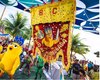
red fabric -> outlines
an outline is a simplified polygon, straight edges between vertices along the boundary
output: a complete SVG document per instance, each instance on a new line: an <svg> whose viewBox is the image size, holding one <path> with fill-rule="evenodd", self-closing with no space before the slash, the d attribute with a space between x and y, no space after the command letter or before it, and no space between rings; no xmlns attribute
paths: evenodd
<svg viewBox="0 0 100 80"><path fill-rule="evenodd" d="M32 54L32 50L29 50L29 54Z"/></svg>
<svg viewBox="0 0 100 80"><path fill-rule="evenodd" d="M60 32L60 30L61 30L63 25L68 24L69 26L69 22L63 22L65 23L60 22L59 23L41 24L34 26L33 27L33 32L34 44L34 48L33 49L34 53L33 54L37 53L35 51L36 47L38 47L40 49L42 57L48 61L54 60L56 57L56 56L60 49L64 50L63 51L64 59L65 66L66 65L68 64L67 53L68 43L68 39L69 35L68 37L69 31L69 29L65 30L66 31ZM48 29L51 28L52 29L53 39L54 41L56 39L58 30L59 29L59 41L56 45L55 43L52 47L49 47L43 44L42 42L45 37L46 33L46 31L44 30ZM36 30L36 26L39 26L39 31L41 32L40 35L43 34L44 34L43 38L38 38L38 36L36 35L38 32L38 30ZM67 35L65 38L60 35L65 34Z"/></svg>
<svg viewBox="0 0 100 80"><path fill-rule="evenodd" d="M24 50L27 51L28 51L28 47L25 47Z"/></svg>

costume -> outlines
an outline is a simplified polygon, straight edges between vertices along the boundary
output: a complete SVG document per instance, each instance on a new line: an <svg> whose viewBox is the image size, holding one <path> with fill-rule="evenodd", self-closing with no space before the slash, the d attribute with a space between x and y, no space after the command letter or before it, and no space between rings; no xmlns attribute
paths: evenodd
<svg viewBox="0 0 100 80"><path fill-rule="evenodd" d="M8 45L7 50L4 54L3 52L3 57L1 58L0 65L0 71L1 69L0 75L2 76L5 71L9 76L11 78L12 78L16 70L20 64L20 57L19 57L22 52L22 47L20 46L24 43L24 39L21 37L16 36L13 43L10 45ZM18 45L18 43L19 43L19 44Z"/></svg>
<svg viewBox="0 0 100 80"><path fill-rule="evenodd" d="M37 79L39 73L39 75L41 79L43 72L42 71L43 65L44 67L44 62L42 58L39 56L37 58L37 69L35 79Z"/></svg>
<svg viewBox="0 0 100 80"><path fill-rule="evenodd" d="M3 48L1 44L0 47L0 53L1 53Z"/></svg>
<svg viewBox="0 0 100 80"><path fill-rule="evenodd" d="M1 59L3 56L2 52L3 48L1 44L0 46L0 62L1 60Z"/></svg>

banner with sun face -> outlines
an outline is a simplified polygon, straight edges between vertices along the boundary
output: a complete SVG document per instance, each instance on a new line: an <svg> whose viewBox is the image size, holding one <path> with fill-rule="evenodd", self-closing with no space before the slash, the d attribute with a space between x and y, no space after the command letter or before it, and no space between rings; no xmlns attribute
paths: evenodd
<svg viewBox="0 0 100 80"><path fill-rule="evenodd" d="M56 60L60 54L61 56L62 54L62 61L65 66L65 69L68 70L70 63L70 55L71 41L72 25L72 24L74 21L75 13L74 15L75 11L75 1L73 0L67 0L67 1L55 3L37 7L31 9L32 17L33 32L34 46L33 51L34 51L33 53L34 55L38 53L40 55L41 55L44 60L44 61L51 62L56 61Z"/></svg>

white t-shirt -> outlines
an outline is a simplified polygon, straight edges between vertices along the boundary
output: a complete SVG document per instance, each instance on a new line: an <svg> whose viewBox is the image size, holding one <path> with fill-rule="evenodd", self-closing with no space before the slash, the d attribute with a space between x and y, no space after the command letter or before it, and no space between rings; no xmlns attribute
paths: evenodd
<svg viewBox="0 0 100 80"><path fill-rule="evenodd" d="M23 53L24 57L26 54L25 50Z"/></svg>

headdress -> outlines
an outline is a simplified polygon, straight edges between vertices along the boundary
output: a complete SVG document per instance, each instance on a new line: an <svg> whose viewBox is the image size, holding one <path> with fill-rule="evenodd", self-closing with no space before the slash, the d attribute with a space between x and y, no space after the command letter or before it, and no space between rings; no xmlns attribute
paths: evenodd
<svg viewBox="0 0 100 80"><path fill-rule="evenodd" d="M14 42L18 43L19 45L23 45L24 41L24 40L25 39L20 36L16 36L14 40Z"/></svg>

